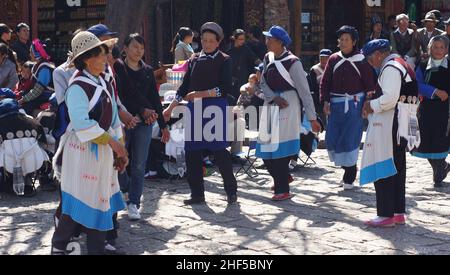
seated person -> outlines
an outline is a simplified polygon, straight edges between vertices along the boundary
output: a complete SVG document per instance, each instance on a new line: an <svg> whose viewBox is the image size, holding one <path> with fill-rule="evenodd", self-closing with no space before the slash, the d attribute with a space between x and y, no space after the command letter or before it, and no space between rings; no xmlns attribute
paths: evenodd
<svg viewBox="0 0 450 275"><path fill-rule="evenodd" d="M233 110L235 115L234 128L234 139L233 139L231 151L234 163L243 163L246 161L241 159L236 155L242 152L243 143L245 134L246 125L250 128L258 128L259 118L259 107L264 104L264 96L260 88L259 83L263 67L261 66L257 68L257 74L251 74L249 77L249 82L240 88L240 92L241 94L238 100L237 105ZM255 107L256 113L254 114L256 117L256 125L251 125L250 121L250 117L246 117L244 114L244 111L251 106ZM256 129L250 129L253 130L258 130Z"/></svg>
<svg viewBox="0 0 450 275"><path fill-rule="evenodd" d="M54 64L50 62L50 58L45 49L46 45L36 38L31 45L31 53L32 59L37 62L32 69L32 88L28 91L22 93L22 98L18 101L21 107L27 114L32 115L35 110L40 109L41 105L49 102L49 99L54 92L53 81L53 77L52 75L55 68Z"/></svg>
<svg viewBox="0 0 450 275"><path fill-rule="evenodd" d="M31 180L32 175L51 166L47 153L41 148L41 144L45 144L47 140L42 126L32 118L24 114L19 111L19 106L16 100L9 98L0 101L0 167L4 168L5 180L1 187L2 191L13 192L19 195L31 196L35 194L35 189ZM24 193L20 192L21 189Z"/></svg>
<svg viewBox="0 0 450 275"><path fill-rule="evenodd" d="M14 92L16 95L16 99L19 100L22 98L22 94L25 94L29 92L33 87L32 73L32 69L35 64L34 62L28 61L21 66L19 81L15 88Z"/></svg>

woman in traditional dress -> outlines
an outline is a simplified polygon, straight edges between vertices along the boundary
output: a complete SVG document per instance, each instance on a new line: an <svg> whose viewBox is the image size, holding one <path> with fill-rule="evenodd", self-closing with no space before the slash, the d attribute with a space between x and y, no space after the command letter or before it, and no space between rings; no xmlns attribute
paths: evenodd
<svg viewBox="0 0 450 275"><path fill-rule="evenodd" d="M373 92L375 87L375 78L373 70L358 49L359 33L354 27L348 26L343 26L337 32L340 51L332 55L330 58L321 83L321 100L324 104L324 113L329 116L326 137L326 144L330 159L336 166L344 168L345 172L342 183L345 190L353 189L357 174L357 164L362 138L364 122L362 116L362 109L367 92Z"/></svg>
<svg viewBox="0 0 450 275"><path fill-rule="evenodd" d="M287 50L292 41L287 32L281 26L273 26L268 32L264 32L269 53L265 57L261 84L266 100L261 114L260 129L260 137L258 142L256 155L263 160L270 174L274 180L275 194L271 200L276 201L283 201L291 198L289 183L289 163L293 155L297 155L300 151L300 133L302 110L300 100L302 101L308 120L311 121L314 132L320 132L321 127L317 120L315 108L304 69L298 57Z"/></svg>
<svg viewBox="0 0 450 275"><path fill-rule="evenodd" d="M176 98L164 112L165 119L169 120L173 111L183 100L189 101L188 110L190 121L186 121L186 139L185 146L188 180L191 190L191 198L183 202L187 205L201 204L205 203L205 193L203 173L203 151L208 150L214 153L216 162L224 181L228 204L235 204L237 200L237 182L233 172L231 154L225 149L230 146L227 137L227 94L231 93L232 73L232 65L231 58L219 50L219 46L224 37L223 30L219 25L213 22L208 22L201 27L201 34L203 51L193 56L189 61L189 68L182 85L178 90ZM207 126L215 123L215 133L207 133ZM211 115L205 112L209 110L218 112Z"/></svg>
<svg viewBox="0 0 450 275"><path fill-rule="evenodd" d="M89 254L104 254L106 232L113 229L113 215L125 207L119 187L117 171L123 172L128 164L127 152L122 142L122 131L118 115L118 110L112 86L100 76L104 72L107 61L108 46L114 45L117 39L112 39L101 42L94 34L87 32L81 32L72 39L73 58L71 62L77 68L78 72L68 88L65 98L70 119L70 124L62 138L55 159L63 159L60 174L62 197L62 215L52 240L52 254L64 254L71 237L79 224L83 226L87 234L87 246Z"/></svg>
<svg viewBox="0 0 450 275"><path fill-rule="evenodd" d="M443 36L437 36L432 38L429 44L429 50L430 58L419 65L416 71L417 78L419 85L419 93L421 97L421 102L419 107L418 114L421 138L421 146L412 154L417 157L427 159L433 168L433 177L435 188L443 187L442 183L450 171L450 166L446 161L449 149L448 125L449 115L450 72L449 61L446 57L449 49L449 41L447 37Z"/></svg>

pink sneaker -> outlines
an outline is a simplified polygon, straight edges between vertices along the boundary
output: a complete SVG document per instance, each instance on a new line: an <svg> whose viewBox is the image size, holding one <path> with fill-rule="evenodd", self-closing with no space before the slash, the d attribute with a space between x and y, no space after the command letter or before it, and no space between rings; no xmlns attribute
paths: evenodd
<svg viewBox="0 0 450 275"><path fill-rule="evenodd" d="M398 225L405 225L406 223L406 215L402 214L396 214L394 217L395 223Z"/></svg>
<svg viewBox="0 0 450 275"><path fill-rule="evenodd" d="M289 193L283 193L285 194L280 194L273 196L272 201L276 201L276 202L288 200L292 198L294 196Z"/></svg>
<svg viewBox="0 0 450 275"><path fill-rule="evenodd" d="M379 219L375 219L365 222L365 225L372 227L379 228L388 228L395 227L397 223L395 217L391 218L388 218L380 220Z"/></svg>

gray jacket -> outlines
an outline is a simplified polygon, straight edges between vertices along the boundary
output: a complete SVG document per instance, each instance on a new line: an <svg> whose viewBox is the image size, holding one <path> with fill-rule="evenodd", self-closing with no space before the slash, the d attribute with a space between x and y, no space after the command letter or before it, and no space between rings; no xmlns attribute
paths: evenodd
<svg viewBox="0 0 450 275"><path fill-rule="evenodd" d="M175 59L175 64L178 64L179 61L185 61L190 59L194 53L194 52L191 46L185 43L181 42L176 46L176 47L174 55Z"/></svg>
<svg viewBox="0 0 450 275"><path fill-rule="evenodd" d="M17 73L15 64L8 59L7 59L1 64L0 65L0 88L5 88L14 89L17 84L19 81Z"/></svg>
<svg viewBox="0 0 450 275"><path fill-rule="evenodd" d="M422 28L418 30L417 29L417 34L416 38L417 42L416 42L418 46L420 46L421 53L427 53L428 51L428 45L432 37L433 37L444 34L444 32L438 29L435 29L432 33L430 37L428 37L428 34L426 28Z"/></svg>

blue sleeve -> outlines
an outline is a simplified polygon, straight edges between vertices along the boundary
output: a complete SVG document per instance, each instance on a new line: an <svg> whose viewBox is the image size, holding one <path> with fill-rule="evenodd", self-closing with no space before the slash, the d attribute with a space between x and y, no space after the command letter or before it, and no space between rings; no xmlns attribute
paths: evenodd
<svg viewBox="0 0 450 275"><path fill-rule="evenodd" d="M89 118L89 100L85 92L80 86L76 85L71 85L67 91L66 96L66 102L68 109L70 120L75 131L80 131L89 129L94 127L99 124L96 121Z"/></svg>
<svg viewBox="0 0 450 275"><path fill-rule="evenodd" d="M46 87L50 84L51 78L51 73L49 68L45 67L39 71L39 72L37 76L37 82L41 84L42 86Z"/></svg>
<svg viewBox="0 0 450 275"><path fill-rule="evenodd" d="M436 89L436 88L430 85L425 83L425 81L422 69L419 66L416 71L416 77L418 82L419 90L419 95L423 96L427 98L432 99L433 96Z"/></svg>

